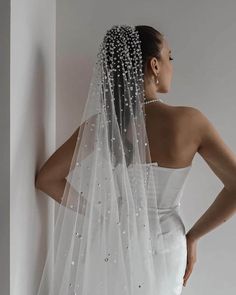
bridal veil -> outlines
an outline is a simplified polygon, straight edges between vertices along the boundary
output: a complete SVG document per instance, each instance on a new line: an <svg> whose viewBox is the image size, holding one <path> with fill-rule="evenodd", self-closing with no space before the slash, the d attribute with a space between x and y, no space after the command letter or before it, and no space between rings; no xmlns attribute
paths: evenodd
<svg viewBox="0 0 236 295"><path fill-rule="evenodd" d="M158 290L167 290L164 294L168 295L168 271L164 255L157 257L156 253L165 253L165 242L163 238L158 207L155 211L155 221L149 222L149 212L148 183L152 183L153 174L151 169L147 169L147 163L151 163L149 144L145 124L144 93L144 78L141 45L138 32L133 25L113 25L106 33L99 47L80 128L63 195L46 259L37 295L159 295ZM158 271L154 265L158 265L160 257L163 257ZM150 232L155 233L155 239L151 239Z"/></svg>

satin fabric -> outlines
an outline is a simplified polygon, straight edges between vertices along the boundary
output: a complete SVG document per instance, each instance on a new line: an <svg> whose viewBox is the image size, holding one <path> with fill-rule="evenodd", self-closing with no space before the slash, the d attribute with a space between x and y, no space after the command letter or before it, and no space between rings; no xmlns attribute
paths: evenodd
<svg viewBox="0 0 236 295"><path fill-rule="evenodd" d="M184 189L190 171L191 165L183 168L173 168L161 167L155 162L142 165L147 171L152 168L154 177L152 181L147 181L149 219L152 247L152 251L154 259L157 283L159 290L157 290L156 294L161 295L165 295L166 288L165 284L168 284L168 288L171 292L170 295L178 295L182 293L183 279L186 266L187 256L186 233L184 224L180 214L180 209L181 199L183 195ZM156 212L156 207L158 207L162 231L161 233L157 233L151 228L154 223ZM168 277L168 281L162 281L161 265L163 264L163 268L167 264ZM135 175L135 165L129 166L129 174L136 177L132 178L137 180L137 175ZM161 237L164 238L164 245L157 242Z"/></svg>

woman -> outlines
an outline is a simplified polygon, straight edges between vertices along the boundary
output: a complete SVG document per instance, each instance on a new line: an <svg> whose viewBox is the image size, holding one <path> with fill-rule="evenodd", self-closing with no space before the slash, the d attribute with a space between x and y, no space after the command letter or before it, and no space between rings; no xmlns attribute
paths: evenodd
<svg viewBox="0 0 236 295"><path fill-rule="evenodd" d="M72 135L46 162L37 174L36 187L50 196L61 205L56 227L56 259L53 283L47 286L46 267L43 274L38 294L64 294L91 294L145 294L173 295L180 294L187 282L195 264L197 243L201 237L230 218L236 210L236 157L225 143L209 120L198 109L191 107L167 105L156 94L169 92L173 70L171 49L163 34L149 26L112 26L106 34L99 52L97 64L100 68L94 75L81 125ZM224 187L214 202L186 234L184 226L178 211L183 187L192 166L192 160L197 152L201 155L216 175L222 180ZM47 262L52 257L54 253L49 253ZM80 236L79 242L71 236ZM152 255L146 255L148 248Z"/></svg>

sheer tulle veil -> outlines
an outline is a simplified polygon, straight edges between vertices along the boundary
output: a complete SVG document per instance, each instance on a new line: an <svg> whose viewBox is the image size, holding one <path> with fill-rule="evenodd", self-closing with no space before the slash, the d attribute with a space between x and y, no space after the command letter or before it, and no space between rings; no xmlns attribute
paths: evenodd
<svg viewBox="0 0 236 295"><path fill-rule="evenodd" d="M142 55L139 36L135 26L125 25L113 25L106 33L99 47L94 66L87 99L69 172L66 178L67 180L46 259L37 295L159 295L158 290L166 290L165 294L169 295L167 276L167 266L164 260L166 255L157 257L156 253L164 253L165 247L161 229L159 212L154 200L150 200L148 194L148 183L152 183L153 173L148 164L151 160L145 122L144 95L144 79ZM150 224L150 201L152 205L152 221ZM160 265L160 269L154 268L154 264ZM149 237L151 232L155 234L154 238ZM151 187L152 191L158 188Z"/></svg>

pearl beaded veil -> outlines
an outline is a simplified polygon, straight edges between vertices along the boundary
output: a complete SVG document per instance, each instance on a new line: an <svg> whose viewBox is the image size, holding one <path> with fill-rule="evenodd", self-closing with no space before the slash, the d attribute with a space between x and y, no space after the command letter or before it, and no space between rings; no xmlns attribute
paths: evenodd
<svg viewBox="0 0 236 295"><path fill-rule="evenodd" d="M48 252L46 261L37 295L158 295L158 290L166 290L164 294L169 295L166 264L161 260L159 274L154 265L158 264L158 257L154 254L153 247L161 253L166 251L161 229L158 208L156 208L155 221L150 224L149 215L148 184L153 177L152 169L146 164L151 163L149 145L145 125L143 77L143 70L141 46L138 33L134 26L124 25L113 25L106 33L99 48L80 128L69 172L66 185L58 212L52 240ZM150 238L150 231L155 232L155 240Z"/></svg>

